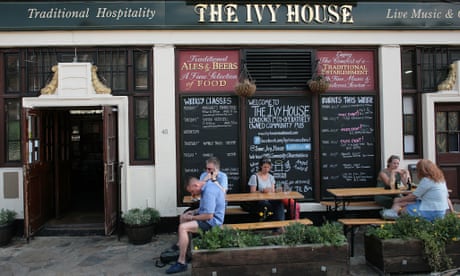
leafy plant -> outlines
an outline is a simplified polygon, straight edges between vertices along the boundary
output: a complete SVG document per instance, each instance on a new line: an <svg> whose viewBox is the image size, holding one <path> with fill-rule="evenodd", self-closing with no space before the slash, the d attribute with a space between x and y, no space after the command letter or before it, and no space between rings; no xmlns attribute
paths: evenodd
<svg viewBox="0 0 460 276"><path fill-rule="evenodd" d="M253 233L248 231L244 231L227 228L213 227L211 230L204 232L200 230L199 232L199 236L193 239L194 249L209 249L228 248L245 247L258 246L265 245L261 234Z"/></svg>
<svg viewBox="0 0 460 276"><path fill-rule="evenodd" d="M193 243L195 249L216 249L221 248L246 247L272 245L287 245L291 246L305 244L321 244L337 246L346 243L346 238L343 233L342 227L336 223L332 224L328 223L318 227L314 226L310 226L298 223L293 223L285 228L285 232L278 236L264 237L262 233L238 230L222 227L224 228L215 227L206 232L199 232L199 237L194 238Z"/></svg>
<svg viewBox="0 0 460 276"><path fill-rule="evenodd" d="M391 224L383 224L378 227L368 227L366 231L366 235L372 235L382 239L393 239L391 238L407 239L411 238L420 239L423 243L425 255L430 266L433 271L441 271L452 268L452 261L446 253L445 247L448 242L460 240L460 219L454 214L447 214L444 218L435 220L433 223L422 218L404 215L397 219L395 223Z"/></svg>
<svg viewBox="0 0 460 276"><path fill-rule="evenodd" d="M11 223L15 220L17 214L14 210L6 209L2 208L0 211L0 225L5 225Z"/></svg>
<svg viewBox="0 0 460 276"><path fill-rule="evenodd" d="M154 223L158 223L160 219L160 214L158 210L154 208L149 207L142 209L138 208L134 208L129 210L125 213L122 214L122 218L124 223L128 225L146 225Z"/></svg>

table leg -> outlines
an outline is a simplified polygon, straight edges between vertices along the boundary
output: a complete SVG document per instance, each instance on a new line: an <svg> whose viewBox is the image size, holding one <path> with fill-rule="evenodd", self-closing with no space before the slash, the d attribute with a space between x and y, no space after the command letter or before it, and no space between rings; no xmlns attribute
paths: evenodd
<svg viewBox="0 0 460 276"><path fill-rule="evenodd" d="M350 232L350 257L354 257L354 246L355 230L355 226L350 226L344 225L343 227L344 231L344 235L347 237L348 236L348 232Z"/></svg>

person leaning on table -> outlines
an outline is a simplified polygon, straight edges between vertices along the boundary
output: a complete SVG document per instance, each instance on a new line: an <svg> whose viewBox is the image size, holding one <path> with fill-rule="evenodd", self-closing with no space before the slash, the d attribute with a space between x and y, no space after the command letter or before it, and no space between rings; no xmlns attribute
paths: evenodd
<svg viewBox="0 0 460 276"><path fill-rule="evenodd" d="M377 180L377 187L383 187L386 189L398 189L397 184L406 186L406 184L410 179L410 175L409 171L401 168L399 168L400 160L399 156L395 155L391 155L388 159L386 168L385 168L379 172ZM375 202L386 209L392 208L394 198L398 195L391 196L385 195L379 195L374 197Z"/></svg>
<svg viewBox="0 0 460 276"><path fill-rule="evenodd" d="M180 223L178 229L178 238L179 256L177 262L165 271L168 274L179 273L187 270L186 254L189 244L189 233L198 233L199 229L203 231L208 231L213 227L220 226L224 223L225 209L225 189L218 183L210 179L206 181L197 179L196 177L191 177L188 181L185 189L193 195L200 195L201 197L198 209L189 211L180 216Z"/></svg>
<svg viewBox="0 0 460 276"><path fill-rule="evenodd" d="M407 214L411 216L415 216L422 217L430 221L433 221L438 218L443 218L448 210L452 207L450 203L448 191L444 175L440 168L430 160L422 159L417 163L416 168L417 175L420 181L415 190L403 197L395 198L392 208L384 211L383 218L397 218L399 214Z"/></svg>

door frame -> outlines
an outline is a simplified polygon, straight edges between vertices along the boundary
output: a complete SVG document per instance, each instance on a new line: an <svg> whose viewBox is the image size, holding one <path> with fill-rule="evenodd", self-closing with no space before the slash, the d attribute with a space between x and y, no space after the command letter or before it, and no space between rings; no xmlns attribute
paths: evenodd
<svg viewBox="0 0 460 276"><path fill-rule="evenodd" d="M22 103L23 111L42 108L51 109L54 107L59 108L68 108L91 107L99 106L104 107L116 108L118 114L116 122L117 126L117 134L118 138L117 145L117 159L120 164L129 164L125 162L129 159L129 132L121 130L129 129L129 124L128 97L122 96L103 95L92 98L79 98L63 99L62 97L50 96L42 96L35 98L23 98ZM117 180L119 181L118 190L119 205L117 211L120 212L126 203L126 167L121 168L117 171L118 175ZM25 235L28 239L32 233L29 233L28 225L26 221L25 222ZM24 178L24 195L26 196L28 192L26 186L27 180ZM26 214L27 201L25 196L24 198L25 212ZM111 234L113 229L105 229L107 234ZM25 214L25 221L27 219Z"/></svg>

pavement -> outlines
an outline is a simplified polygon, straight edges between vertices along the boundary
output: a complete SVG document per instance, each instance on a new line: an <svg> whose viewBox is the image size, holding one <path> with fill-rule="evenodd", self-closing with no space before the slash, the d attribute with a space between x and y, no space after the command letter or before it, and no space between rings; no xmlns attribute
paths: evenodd
<svg viewBox="0 0 460 276"><path fill-rule="evenodd" d="M15 237L9 245L0 247L0 276L19 275L55 276L66 275L83 275L87 276L98 275L166 275L165 271L170 265L160 268L156 267L154 259L158 258L161 252L171 246L176 240L176 233L157 234L151 242L143 245L133 245L129 243L126 236L121 237L120 242L116 236L43 236L35 237L28 242L24 239ZM360 227L355 236L355 257L350 258L350 275L362 275L371 276L380 274L366 263L364 256L362 229ZM191 264L187 271L176 275L191 275ZM431 275L429 274L416 274L420 275Z"/></svg>

